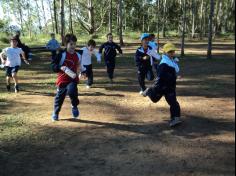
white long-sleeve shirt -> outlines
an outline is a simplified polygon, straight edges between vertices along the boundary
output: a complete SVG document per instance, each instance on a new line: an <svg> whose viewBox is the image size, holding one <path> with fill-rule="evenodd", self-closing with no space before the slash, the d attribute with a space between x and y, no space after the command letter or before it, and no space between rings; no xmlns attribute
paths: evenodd
<svg viewBox="0 0 236 176"><path fill-rule="evenodd" d="M93 52L89 51L90 50L86 47L85 47L80 50L83 50L82 58L81 63L82 67L83 66L91 65L92 63L92 55L95 55L96 57L98 62L101 62L101 54L100 54L95 50L91 51Z"/></svg>

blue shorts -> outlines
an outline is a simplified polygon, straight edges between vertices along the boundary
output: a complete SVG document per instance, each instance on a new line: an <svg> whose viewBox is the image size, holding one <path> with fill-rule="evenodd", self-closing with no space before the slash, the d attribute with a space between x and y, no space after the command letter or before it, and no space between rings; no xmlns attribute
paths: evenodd
<svg viewBox="0 0 236 176"><path fill-rule="evenodd" d="M11 77L12 77L13 72L14 73L18 73L20 66L17 66L13 67L5 67L6 72L6 76Z"/></svg>

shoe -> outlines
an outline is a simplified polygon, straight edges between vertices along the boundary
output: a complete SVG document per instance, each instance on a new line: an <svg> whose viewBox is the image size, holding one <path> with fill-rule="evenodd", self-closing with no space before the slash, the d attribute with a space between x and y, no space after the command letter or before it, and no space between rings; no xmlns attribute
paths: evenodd
<svg viewBox="0 0 236 176"><path fill-rule="evenodd" d="M53 113L52 118L53 123L54 122L59 121L59 116L60 115Z"/></svg>
<svg viewBox="0 0 236 176"><path fill-rule="evenodd" d="M19 86L17 84L15 87L15 93L19 93Z"/></svg>
<svg viewBox="0 0 236 176"><path fill-rule="evenodd" d="M143 95L144 91L140 91L139 94L142 95Z"/></svg>
<svg viewBox="0 0 236 176"><path fill-rule="evenodd" d="M78 119L80 114L78 107L72 107L72 114L74 119Z"/></svg>
<svg viewBox="0 0 236 176"><path fill-rule="evenodd" d="M87 89L91 89L91 86L87 85L86 87Z"/></svg>
<svg viewBox="0 0 236 176"><path fill-rule="evenodd" d="M171 128L174 127L178 126L178 125L182 124L182 122L180 118L181 117L175 117L174 119L170 121L170 124L169 124Z"/></svg>
<svg viewBox="0 0 236 176"><path fill-rule="evenodd" d="M11 89L10 85L7 85L6 87L8 92L12 91L11 90Z"/></svg>
<svg viewBox="0 0 236 176"><path fill-rule="evenodd" d="M144 91L143 92L141 95L143 95L145 97L149 96L146 94L149 92L149 88L148 88Z"/></svg>

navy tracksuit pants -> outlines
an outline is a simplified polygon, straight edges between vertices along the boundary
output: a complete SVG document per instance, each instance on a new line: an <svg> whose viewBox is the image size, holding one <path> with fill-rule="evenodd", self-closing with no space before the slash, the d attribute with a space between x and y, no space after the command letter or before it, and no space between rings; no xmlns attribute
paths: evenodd
<svg viewBox="0 0 236 176"><path fill-rule="evenodd" d="M106 59L105 57L106 68L107 66L107 72L109 79L113 79L114 77L114 71L116 67L116 59L114 58L110 59L112 58Z"/></svg>
<svg viewBox="0 0 236 176"><path fill-rule="evenodd" d="M152 68L152 66L148 67L139 67L138 70L138 80L142 91L145 91L146 90L145 79L149 80L147 81L152 81L154 80L154 76Z"/></svg>
<svg viewBox="0 0 236 176"><path fill-rule="evenodd" d="M54 109L54 113L58 115L60 113L61 109L62 106L67 95L70 97L71 101L72 107L77 107L79 105L78 92L77 83L73 82L72 82L70 83L65 87L59 88L58 87L57 93L55 98Z"/></svg>
<svg viewBox="0 0 236 176"><path fill-rule="evenodd" d="M155 103L159 102L162 97L164 96L167 102L170 106L171 119L173 120L176 117L180 117L181 115L181 110L179 102L177 100L176 93L176 89L164 88L166 89L161 89L157 86L155 85L154 87L150 88L148 92L147 93L148 97Z"/></svg>
<svg viewBox="0 0 236 176"><path fill-rule="evenodd" d="M88 86L92 86L94 81L92 80L94 80L93 67L92 65L84 65L84 66L86 69L86 71L84 72L88 78L87 83Z"/></svg>

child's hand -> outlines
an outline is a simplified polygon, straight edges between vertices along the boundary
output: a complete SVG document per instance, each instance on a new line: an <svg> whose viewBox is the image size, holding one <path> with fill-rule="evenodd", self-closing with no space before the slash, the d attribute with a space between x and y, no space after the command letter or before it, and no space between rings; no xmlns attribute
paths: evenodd
<svg viewBox="0 0 236 176"><path fill-rule="evenodd" d="M25 64L30 65L30 63L26 60L24 60Z"/></svg>

